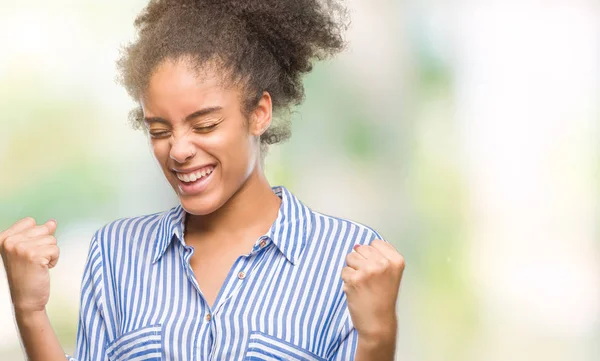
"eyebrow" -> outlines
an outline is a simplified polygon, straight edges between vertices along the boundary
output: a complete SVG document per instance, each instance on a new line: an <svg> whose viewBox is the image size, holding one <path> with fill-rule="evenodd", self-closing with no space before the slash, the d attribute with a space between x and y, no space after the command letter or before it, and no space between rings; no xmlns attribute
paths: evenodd
<svg viewBox="0 0 600 361"><path fill-rule="evenodd" d="M214 107L209 107L201 109L190 114L185 117L184 121L188 122L189 121L195 118L207 115L218 111L224 109L218 105ZM166 125L170 125L170 122L163 118L159 117L144 117L144 122L148 124L151 123L161 123Z"/></svg>

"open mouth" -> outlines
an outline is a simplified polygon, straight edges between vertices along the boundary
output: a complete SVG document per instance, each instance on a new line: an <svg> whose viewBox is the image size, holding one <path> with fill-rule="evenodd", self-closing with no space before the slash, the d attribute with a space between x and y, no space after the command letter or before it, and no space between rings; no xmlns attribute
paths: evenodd
<svg viewBox="0 0 600 361"><path fill-rule="evenodd" d="M176 173L177 178L182 182L190 184L195 182L200 181L204 178L207 178L214 171L215 167L214 166L210 166L201 169L192 173L188 173L184 174L180 173Z"/></svg>
<svg viewBox="0 0 600 361"><path fill-rule="evenodd" d="M208 186L212 177L211 177L216 168L216 165L211 165L190 173L174 173L179 181L178 186L180 193L184 195L189 195L198 194L204 191Z"/></svg>

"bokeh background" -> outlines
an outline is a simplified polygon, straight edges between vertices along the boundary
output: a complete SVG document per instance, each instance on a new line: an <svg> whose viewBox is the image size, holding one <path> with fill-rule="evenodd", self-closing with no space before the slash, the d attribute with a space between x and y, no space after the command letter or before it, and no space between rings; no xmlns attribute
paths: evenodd
<svg viewBox="0 0 600 361"><path fill-rule="evenodd" d="M600 272L599 199L600 2L593 0L514 1L348 0L352 18L348 50L336 59L318 64L305 81L307 100L293 115L293 139L272 149L266 165L271 184L285 184L313 209L365 223L378 230L405 255L407 265L398 306L399 318L398 361L600 360ZM0 230L25 216L33 216L41 223L52 217L58 220L57 236L62 251L61 260L52 273L52 292L48 312L67 353L74 349L81 274L92 232L113 219L166 210L178 202L154 161L144 135L129 128L126 114L134 104L114 81L119 48L133 37L133 20L146 1L36 0L0 1ZM12 316L11 302L4 272L0 266L0 361L24 361Z"/></svg>

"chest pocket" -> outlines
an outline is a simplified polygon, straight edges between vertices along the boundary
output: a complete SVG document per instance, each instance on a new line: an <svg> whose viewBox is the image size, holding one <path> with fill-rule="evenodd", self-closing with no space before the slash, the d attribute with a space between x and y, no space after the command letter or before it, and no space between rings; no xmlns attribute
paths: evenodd
<svg viewBox="0 0 600 361"><path fill-rule="evenodd" d="M126 361L130 360L141 361L160 361L162 352L162 340L161 325L154 325L141 328L124 334L108 345L106 351L109 361Z"/></svg>
<svg viewBox="0 0 600 361"><path fill-rule="evenodd" d="M325 359L318 356L309 351L287 342L269 335L255 331L251 333L245 356L244 361L326 361Z"/></svg>

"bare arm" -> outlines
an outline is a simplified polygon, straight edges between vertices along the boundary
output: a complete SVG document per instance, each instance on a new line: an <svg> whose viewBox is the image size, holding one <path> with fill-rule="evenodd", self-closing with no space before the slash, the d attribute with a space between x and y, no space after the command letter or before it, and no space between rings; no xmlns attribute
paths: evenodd
<svg viewBox="0 0 600 361"><path fill-rule="evenodd" d="M46 307L49 297L50 282L49 271L58 262L59 252L56 240L53 235L56 229L56 221L50 221L38 226L33 218L27 217L15 223L8 229L0 233L0 254L5 268L18 327L28 360L33 361L64 361L66 357L52 328L46 313Z"/></svg>
<svg viewBox="0 0 600 361"><path fill-rule="evenodd" d="M382 361L393 361L395 357L396 333L396 328L394 322L394 329L371 338L359 336L356 354L354 361L371 361L375 360Z"/></svg>
<svg viewBox="0 0 600 361"><path fill-rule="evenodd" d="M65 361L66 357L60 345L56 335L52 327L45 311L29 312L19 312L15 310L15 316L28 361Z"/></svg>

